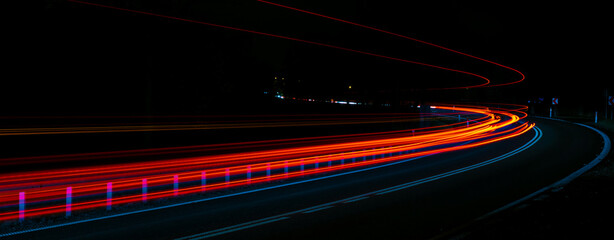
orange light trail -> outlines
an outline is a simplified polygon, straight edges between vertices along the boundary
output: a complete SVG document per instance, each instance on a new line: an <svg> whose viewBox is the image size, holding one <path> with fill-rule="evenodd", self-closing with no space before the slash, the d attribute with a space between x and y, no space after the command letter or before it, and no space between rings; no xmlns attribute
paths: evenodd
<svg viewBox="0 0 614 240"><path fill-rule="evenodd" d="M458 122L440 126L375 133L289 139L167 148L147 150L135 150L4 159L0 159L0 166L38 162L53 159L60 161L80 161L89 159L134 156L153 156L192 152L202 154L196 157L172 158L135 163L127 163L25 172L0 174L0 221L5 221L61 214L68 210L77 211L100 208L110 204L117 205L205 192L236 188L243 186L347 170L435 154L478 147L519 136L533 128L534 124L520 122L526 115L524 106L510 105L495 108L469 105L454 105L439 104L433 108L443 112L432 114L363 117L344 121L328 119L256 122L171 124L131 125L0 129L0 136L24 135L156 131L170 131L243 128L284 127L382 123L432 120L460 115L472 117L464 122ZM417 39L356 23L267 1L262 2L401 37L496 65L516 72L522 76L520 80L491 86L489 79L475 73L318 42L280 35L119 7L75 0L67 0L77 3L164 18L288 40L454 72L479 78L484 82L476 85L439 89L453 89L508 85L524 80L524 75L519 71L507 66ZM206 154L220 149L233 150L228 153ZM113 198L108 198L109 186L113 186Z"/></svg>
<svg viewBox="0 0 614 240"><path fill-rule="evenodd" d="M66 188L71 187L71 207L72 211L100 208L108 203L105 195L108 183L112 183L114 195L112 201L113 205L142 201L142 180L147 179L147 199L150 200L203 192L204 187L207 192L248 185L357 168L445 152L456 151L484 145L518 136L530 130L534 125L518 121L525 116L519 113L525 107L505 106L509 109L470 106L459 106L439 105L434 107L443 114L452 112L456 114L470 115L475 117L467 125L463 122L428 128L386 132L378 134L363 134L345 135L339 138L329 137L335 141L315 141L313 145L305 146L286 146L274 149L230 153L199 157L166 159L141 163L129 163L32 172L10 173L0 175L0 221L16 220L20 215L20 211L16 210L20 193L24 192L27 198L24 216L29 218L63 213L67 207L61 202L66 196ZM263 148L280 143L263 141L258 144ZM208 180L206 187L199 184L202 179L204 171ZM178 189L172 189L175 177L180 184ZM322 139L302 138L294 141ZM241 146L241 143L234 143L233 147Z"/></svg>
<svg viewBox="0 0 614 240"><path fill-rule="evenodd" d="M335 118L303 119L299 121L294 121L271 119L263 119L259 122L229 123L226 121L222 123L192 124L165 124L143 125L131 125L115 124L112 126L90 126L68 127L47 127L25 128L14 128L0 129L0 136L40 135L61 134L111 133L136 132L182 131L228 129L261 128L292 127L339 125L366 124L405 122L418 121L415 119L409 119L405 117L412 114L405 114L394 116L390 116L386 114L382 114L375 118L372 116L365 116L358 118ZM435 118L438 116L423 116L429 118Z"/></svg>

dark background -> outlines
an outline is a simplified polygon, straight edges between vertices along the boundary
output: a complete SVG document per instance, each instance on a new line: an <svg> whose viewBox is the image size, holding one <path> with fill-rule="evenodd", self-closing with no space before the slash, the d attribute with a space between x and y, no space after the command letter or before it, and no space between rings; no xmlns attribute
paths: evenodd
<svg viewBox="0 0 614 240"><path fill-rule="evenodd" d="M378 105L385 103L401 108L407 103L429 101L504 102L525 104L543 99L535 108L547 108L551 97L559 97L560 109L569 109L569 114L587 114L605 108L605 90L614 95L610 70L611 60L609 17L605 5L578 2L536 3L532 1L376 1L372 0L298 1L279 0L275 2L356 22L427 41L513 67L526 75L526 81L512 86L451 90L425 90L480 84L480 80L473 77L386 59L292 41L204 25L57 0L48 0L26 9L27 15L8 23L5 48L5 75L2 80L0 114L5 116L26 115L128 115L246 113L267 111L279 104L272 94L278 92L288 96L328 99L332 98L361 101ZM298 38L399 58L469 71L488 77L496 84L517 80L520 76L509 70L408 40L250 0L197 1L193 0L92 0L91 2Z"/></svg>

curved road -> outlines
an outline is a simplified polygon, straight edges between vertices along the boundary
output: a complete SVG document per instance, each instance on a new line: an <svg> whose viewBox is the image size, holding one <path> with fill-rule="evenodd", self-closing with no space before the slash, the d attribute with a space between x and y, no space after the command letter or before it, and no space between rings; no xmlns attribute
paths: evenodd
<svg viewBox="0 0 614 240"><path fill-rule="evenodd" d="M518 137L471 149L433 155L380 168L295 184L184 205L18 234L6 238L25 239L247 239L398 238L428 238L475 219L551 184L567 176L595 158L603 146L603 140L599 134L587 128L574 124L544 119L530 119L538 128ZM506 158L498 157L515 150L514 154Z"/></svg>

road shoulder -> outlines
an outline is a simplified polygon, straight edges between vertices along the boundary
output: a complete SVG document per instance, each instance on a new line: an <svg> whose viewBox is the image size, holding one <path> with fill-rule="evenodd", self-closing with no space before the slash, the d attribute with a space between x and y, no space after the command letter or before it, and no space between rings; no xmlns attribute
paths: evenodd
<svg viewBox="0 0 614 240"><path fill-rule="evenodd" d="M608 155L597 165L564 186L549 189L511 207L445 234L435 237L439 239L525 239L548 238L581 238L605 236L610 234L610 228L614 221L611 217L614 213L614 162L614 155L611 149ZM608 135L613 140L614 132L606 128L592 125Z"/></svg>

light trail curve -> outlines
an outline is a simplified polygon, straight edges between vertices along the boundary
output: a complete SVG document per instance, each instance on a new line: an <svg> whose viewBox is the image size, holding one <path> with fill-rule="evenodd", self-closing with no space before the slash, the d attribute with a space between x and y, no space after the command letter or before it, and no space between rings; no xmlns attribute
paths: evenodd
<svg viewBox="0 0 614 240"><path fill-rule="evenodd" d="M486 86L488 87L492 87L510 85L514 84L519 83L525 80L525 75L518 70L508 66L489 60L472 55L452 49L439 45L407 36L362 24L346 20L341 19L326 15L293 7L281 4L263 0L256 0L260 2L288 9L328 19L349 24L363 28L399 37L417 42L438 48L447 51L462 55L498 66L515 72L521 76L520 79L511 82L498 84L492 84ZM437 88L440 89L457 89L455 88Z"/></svg>
<svg viewBox="0 0 614 240"><path fill-rule="evenodd" d="M484 117L477 118L470 124L452 124L447 128L425 131L418 135L390 135L386 138L361 138L357 141L246 152L242 152L199 157L159 160L143 163L131 163L52 170L36 172L10 173L0 175L0 221L35 217L82 210L119 205L130 203L226 189L255 184L360 168L439 153L461 150L485 145L522 135L535 125L526 123L519 123L520 116L504 111L479 107L437 106L438 111L451 111L470 112ZM70 206L56 202L70 198ZM122 192L121 197L108 192Z"/></svg>
<svg viewBox="0 0 614 240"><path fill-rule="evenodd" d="M76 0L66 0L69 2L94 6L128 12L135 13L164 18L187 22L205 25L215 27L261 35L294 41L314 45L336 49L370 56L408 63L458 73L468 75L482 79L483 83L474 85L446 88L442 89L457 89L474 88L486 86L491 83L489 79L481 75L474 73L457 69L449 68L437 65L388 56L380 54L359 50L318 42L280 35L251 30L247 29L211 23L189 19L154 13L143 11L117 7L108 5Z"/></svg>

